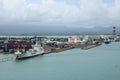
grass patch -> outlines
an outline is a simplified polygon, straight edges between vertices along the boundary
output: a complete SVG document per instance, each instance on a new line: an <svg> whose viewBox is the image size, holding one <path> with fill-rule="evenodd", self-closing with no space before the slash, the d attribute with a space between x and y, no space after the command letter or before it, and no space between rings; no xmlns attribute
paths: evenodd
<svg viewBox="0 0 120 80"><path fill-rule="evenodd" d="M62 49L57 49L51 51L54 53L56 53L68 50L72 49L74 48L60 48Z"/></svg>

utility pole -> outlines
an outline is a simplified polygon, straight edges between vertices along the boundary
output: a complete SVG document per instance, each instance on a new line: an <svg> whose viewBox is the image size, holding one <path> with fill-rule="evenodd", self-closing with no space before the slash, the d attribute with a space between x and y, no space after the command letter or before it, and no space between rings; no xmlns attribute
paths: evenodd
<svg viewBox="0 0 120 80"><path fill-rule="evenodd" d="M113 35L116 35L116 27L113 27Z"/></svg>

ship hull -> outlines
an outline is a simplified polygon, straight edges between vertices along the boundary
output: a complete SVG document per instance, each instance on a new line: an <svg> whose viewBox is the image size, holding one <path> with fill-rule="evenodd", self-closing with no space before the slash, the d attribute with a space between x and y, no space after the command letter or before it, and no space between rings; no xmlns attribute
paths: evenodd
<svg viewBox="0 0 120 80"><path fill-rule="evenodd" d="M16 60L21 60L30 58L35 57L40 55L44 55L42 54L38 54L36 55L29 56L23 57L16 57Z"/></svg>

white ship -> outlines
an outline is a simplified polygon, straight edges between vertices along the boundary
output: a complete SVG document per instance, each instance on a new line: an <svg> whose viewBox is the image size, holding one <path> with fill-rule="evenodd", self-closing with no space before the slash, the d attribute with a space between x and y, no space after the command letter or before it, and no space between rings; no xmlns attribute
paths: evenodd
<svg viewBox="0 0 120 80"><path fill-rule="evenodd" d="M27 51L21 51L18 49L15 53L16 58L17 60L24 59L36 56L41 55L45 52L44 51L43 47L40 46L42 45L40 45L36 43L36 44L32 46L32 49L30 49Z"/></svg>

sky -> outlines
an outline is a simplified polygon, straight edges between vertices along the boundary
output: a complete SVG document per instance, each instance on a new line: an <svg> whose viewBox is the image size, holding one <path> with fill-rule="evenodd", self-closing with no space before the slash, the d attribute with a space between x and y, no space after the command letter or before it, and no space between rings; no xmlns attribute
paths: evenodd
<svg viewBox="0 0 120 80"><path fill-rule="evenodd" d="M27 27L30 25L34 25L34 27L31 27L28 29L32 29L31 30L37 26L35 25L40 26L35 28L41 28L41 26L45 26L49 29L51 26L60 27L79 27L84 28L103 27L120 26L120 0L0 0L0 27L2 31L2 28L17 28L13 30L16 30L21 24L21 28L29 28Z"/></svg>

